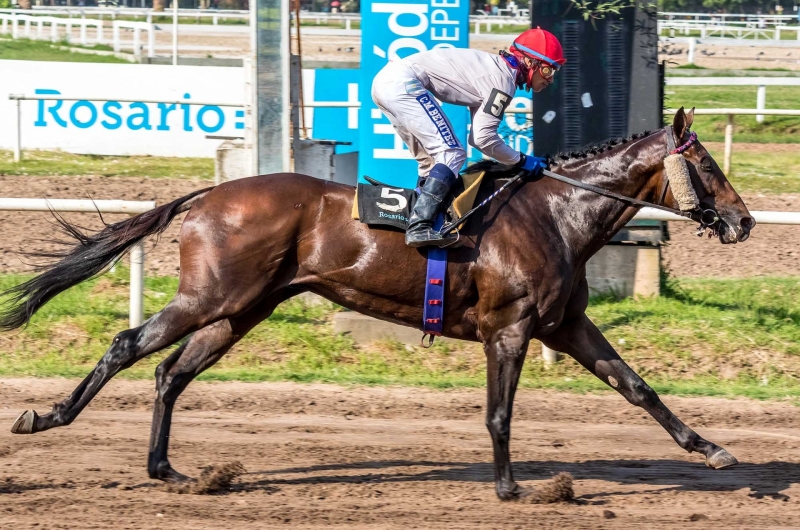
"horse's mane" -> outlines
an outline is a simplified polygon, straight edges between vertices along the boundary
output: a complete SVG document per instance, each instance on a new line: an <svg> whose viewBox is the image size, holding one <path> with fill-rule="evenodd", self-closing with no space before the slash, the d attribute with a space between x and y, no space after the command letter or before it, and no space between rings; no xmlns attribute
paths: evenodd
<svg viewBox="0 0 800 530"><path fill-rule="evenodd" d="M612 138L598 144L588 145L575 151L564 152L560 152L553 156L547 155L544 157L547 162L548 169L570 160L583 159L611 150L618 146L650 136L655 131L646 131L633 134L627 137L616 138ZM466 168L465 172L470 173L484 171L490 174L494 174L495 178L502 178L509 175L502 175L510 172L510 167L499 163L493 160L482 160Z"/></svg>

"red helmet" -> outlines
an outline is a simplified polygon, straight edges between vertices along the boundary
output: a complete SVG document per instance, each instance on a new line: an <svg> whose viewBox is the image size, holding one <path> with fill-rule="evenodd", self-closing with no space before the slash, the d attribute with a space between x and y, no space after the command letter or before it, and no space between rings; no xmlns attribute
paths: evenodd
<svg viewBox="0 0 800 530"><path fill-rule="evenodd" d="M519 58L520 68L528 86L532 87L533 74L537 69L531 69L527 67L520 57L527 57L540 63L545 63L552 66L557 72L566 61L563 55L563 49L557 37L551 33L538 27L536 28L527 30L518 36L510 47L510 51Z"/></svg>
<svg viewBox="0 0 800 530"><path fill-rule="evenodd" d="M538 61L543 61L549 64L557 70L567 61L563 55L562 47L556 36L549 32L541 29L537 28L527 30L518 36L514 41L511 47L511 52L516 52Z"/></svg>

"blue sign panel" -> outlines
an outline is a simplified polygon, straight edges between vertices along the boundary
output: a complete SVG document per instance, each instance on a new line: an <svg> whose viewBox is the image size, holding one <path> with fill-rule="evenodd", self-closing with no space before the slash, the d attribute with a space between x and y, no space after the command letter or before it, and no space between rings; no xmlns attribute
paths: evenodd
<svg viewBox="0 0 800 530"><path fill-rule="evenodd" d="M323 108L306 109L306 125L312 125L312 138L320 140L333 140L341 142L350 142L351 145L336 145L336 154L359 151L359 109L355 106L350 108ZM324 102L333 101L357 104L359 100L359 89L360 69L318 69L313 71L313 76L310 83L313 88L313 101L318 102ZM304 84L308 81L304 76Z"/></svg>
<svg viewBox="0 0 800 530"><path fill-rule="evenodd" d="M362 38L360 89L359 179L366 175L391 185L406 187L415 187L417 177L417 164L401 140L395 133L393 126L372 101L371 88L374 77L389 60L398 60L413 54L435 48L468 47L469 22L469 0L414 0L402 2L389 2L377 0L361 0ZM444 105L443 110L450 120L463 145L467 146L466 137L469 111L464 107Z"/></svg>

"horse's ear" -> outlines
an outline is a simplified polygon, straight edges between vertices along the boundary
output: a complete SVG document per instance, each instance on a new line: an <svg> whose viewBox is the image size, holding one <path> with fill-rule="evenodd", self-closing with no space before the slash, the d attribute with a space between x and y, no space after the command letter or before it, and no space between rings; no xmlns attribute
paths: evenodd
<svg viewBox="0 0 800 530"><path fill-rule="evenodd" d="M686 114L686 127L687 129L691 128L691 127L693 123L693 119L694 115L695 107L692 107L690 111Z"/></svg>
<svg viewBox="0 0 800 530"><path fill-rule="evenodd" d="M687 128L688 128L687 121L687 117L683 105L676 113L674 117L673 125L673 129L675 136L676 140L680 143Z"/></svg>

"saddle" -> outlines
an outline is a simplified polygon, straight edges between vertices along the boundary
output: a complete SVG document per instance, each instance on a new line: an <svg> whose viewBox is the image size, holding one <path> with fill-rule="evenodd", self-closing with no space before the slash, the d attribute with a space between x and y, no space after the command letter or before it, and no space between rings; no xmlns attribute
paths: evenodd
<svg viewBox="0 0 800 530"><path fill-rule="evenodd" d="M370 178L370 183L365 184L359 183L357 187L352 212L352 218L375 228L384 228L388 227L403 230L407 228L409 217L417 198L417 193L415 189L389 186ZM446 209L446 221L451 221L457 219L472 208L486 171L462 173L460 179L452 188ZM458 228L462 228L463 222Z"/></svg>
<svg viewBox="0 0 800 530"><path fill-rule="evenodd" d="M417 196L417 190L386 185L369 178L369 184L358 183L352 213L353 218L374 228L391 228L405 230ZM444 311L444 299L448 248L429 247L422 250L427 260L427 270L423 311L422 346L427 348L433 344L435 337L442 335ZM458 219L472 208L486 171L464 172L451 191L451 196L444 215L440 214L433 226L438 230L446 220L451 221ZM457 228L463 228L463 222Z"/></svg>

